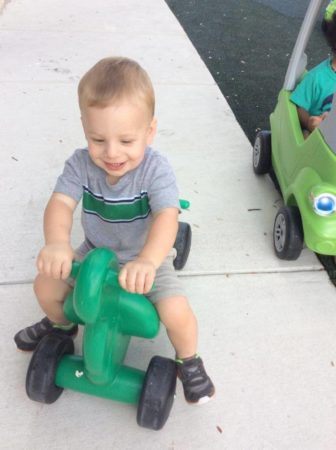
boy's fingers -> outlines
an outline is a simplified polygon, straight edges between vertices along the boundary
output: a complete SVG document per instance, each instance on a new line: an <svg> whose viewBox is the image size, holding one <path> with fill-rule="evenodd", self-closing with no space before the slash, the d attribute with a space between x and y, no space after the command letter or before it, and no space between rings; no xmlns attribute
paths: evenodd
<svg viewBox="0 0 336 450"><path fill-rule="evenodd" d="M126 276L124 268L122 268L119 273L118 279L119 283L124 290L126 286L125 284Z"/></svg>
<svg viewBox="0 0 336 450"><path fill-rule="evenodd" d="M131 293L135 293L142 294L149 292L152 287L154 279L155 274L149 273L143 270L140 270L133 266L128 267L126 264L119 273L119 282L122 288L126 290Z"/></svg>
<svg viewBox="0 0 336 450"><path fill-rule="evenodd" d="M61 277L61 267L59 263L57 262L53 262L51 266L51 274L52 278L56 279L60 279Z"/></svg>
<svg viewBox="0 0 336 450"><path fill-rule="evenodd" d="M134 293L136 292L135 287L137 273L133 270L128 270L127 273L126 284L126 288L129 292Z"/></svg>
<svg viewBox="0 0 336 450"><path fill-rule="evenodd" d="M137 274L135 282L135 292L139 294L143 294L145 289L145 284L146 274L141 272Z"/></svg>
<svg viewBox="0 0 336 450"><path fill-rule="evenodd" d="M61 278L62 280L66 280L69 277L71 270L72 265L71 264L69 261L65 261L62 265L61 268Z"/></svg>
<svg viewBox="0 0 336 450"><path fill-rule="evenodd" d="M150 292L151 289L153 285L154 279L154 278L151 274L147 274L146 278L145 279L144 292L145 294L149 292Z"/></svg>

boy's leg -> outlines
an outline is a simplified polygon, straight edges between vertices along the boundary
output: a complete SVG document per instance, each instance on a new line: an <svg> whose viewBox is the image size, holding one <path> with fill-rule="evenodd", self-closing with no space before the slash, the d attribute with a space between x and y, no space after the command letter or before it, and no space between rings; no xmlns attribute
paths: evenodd
<svg viewBox="0 0 336 450"><path fill-rule="evenodd" d="M155 306L158 312L161 321L165 326L170 340L175 349L178 375L182 382L186 401L193 403L202 403L207 401L214 395L215 391L214 385L205 370L201 359L197 354L197 320L191 309L187 299L183 296L175 296L156 302Z"/></svg>
<svg viewBox="0 0 336 450"><path fill-rule="evenodd" d="M154 305L156 308L160 317L161 322L165 325L168 336L176 352L176 355L178 359L188 358L194 356L197 351L197 339L198 337L197 322L196 318L192 311L186 298L182 296L177 296L159 301Z"/></svg>
<svg viewBox="0 0 336 450"><path fill-rule="evenodd" d="M47 316L37 323L21 330L15 335L14 339L18 348L22 350L29 351L34 350L41 339L47 334L54 333L68 336L72 336L77 333L78 327L67 320L63 313L63 304L66 297L72 288L65 281L52 279L43 275L38 275L35 280L34 287L35 294L42 309Z"/></svg>
<svg viewBox="0 0 336 450"><path fill-rule="evenodd" d="M42 309L50 320L55 323L63 325L68 325L69 323L65 317L63 311L63 304L66 297L72 288L68 283L62 280L56 280L46 276L38 274L34 283L34 291L38 301Z"/></svg>

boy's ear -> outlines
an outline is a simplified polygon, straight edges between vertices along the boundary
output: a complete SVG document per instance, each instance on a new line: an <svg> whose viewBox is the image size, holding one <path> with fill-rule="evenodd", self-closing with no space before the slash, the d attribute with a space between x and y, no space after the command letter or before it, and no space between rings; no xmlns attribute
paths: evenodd
<svg viewBox="0 0 336 450"><path fill-rule="evenodd" d="M148 145L151 144L155 136L157 129L157 120L154 116L150 124L148 132L147 143Z"/></svg>

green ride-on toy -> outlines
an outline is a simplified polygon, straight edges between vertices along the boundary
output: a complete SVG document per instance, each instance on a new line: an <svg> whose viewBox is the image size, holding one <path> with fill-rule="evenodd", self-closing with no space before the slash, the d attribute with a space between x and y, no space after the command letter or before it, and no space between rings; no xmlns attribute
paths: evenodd
<svg viewBox="0 0 336 450"><path fill-rule="evenodd" d="M116 256L110 249L98 248L90 251L82 262L74 262L71 275L75 280L74 290L68 295L64 304L64 314L71 322L84 325L82 351L82 355L74 355L74 344L71 338L52 334L45 336L40 342L34 352L26 375L26 391L30 399L47 404L55 402L61 394L64 388L123 402L137 404L137 422L140 426L155 430L161 429L167 420L174 401L176 382L176 365L174 360L156 355L151 359L146 372L123 364L131 336L151 339L157 335L160 322L155 308L149 300L143 295L129 293L121 288L118 281L119 265ZM182 268L186 261L190 250L191 238L191 230L188 224L180 222L178 235L175 244L177 251L177 267Z"/></svg>
<svg viewBox="0 0 336 450"><path fill-rule="evenodd" d="M336 253L336 163L336 95L334 95L331 109L326 119L305 140L300 124L296 107L290 100L291 92L306 73L307 57L304 53L313 28L325 4L324 0L311 0L297 39L286 74L284 85L279 94L275 110L270 116L271 131L263 130L257 133L253 150L253 170L258 175L269 173L274 175L284 201L284 206L279 209L275 218L273 233L274 250L279 259L294 260L298 258L305 242L307 247L318 254L332 256L333 260Z"/></svg>

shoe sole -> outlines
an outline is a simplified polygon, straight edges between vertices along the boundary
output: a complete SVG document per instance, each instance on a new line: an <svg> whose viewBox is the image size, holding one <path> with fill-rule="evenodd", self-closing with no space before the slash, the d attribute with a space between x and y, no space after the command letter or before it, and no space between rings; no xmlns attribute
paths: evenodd
<svg viewBox="0 0 336 450"><path fill-rule="evenodd" d="M215 389L212 394L210 396L206 396L202 397L197 401L193 402L186 399L187 403L191 405L202 405L206 403L207 403L212 400L215 395Z"/></svg>

